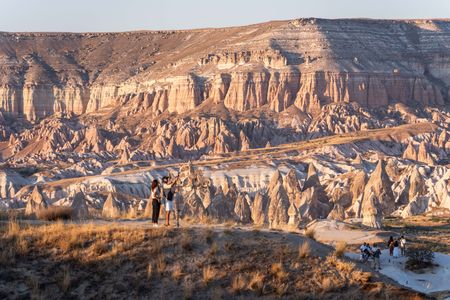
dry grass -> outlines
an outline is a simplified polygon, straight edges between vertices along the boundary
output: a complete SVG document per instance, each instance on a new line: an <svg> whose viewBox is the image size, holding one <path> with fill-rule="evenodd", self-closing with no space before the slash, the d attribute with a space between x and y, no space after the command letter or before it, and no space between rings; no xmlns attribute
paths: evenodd
<svg viewBox="0 0 450 300"><path fill-rule="evenodd" d="M248 286L249 290L253 291L257 296L261 296L263 294L264 290L264 285L265 275L260 272L255 272L251 278Z"/></svg>
<svg viewBox="0 0 450 300"><path fill-rule="evenodd" d="M213 280L214 280L217 275L217 271L211 266L207 266L203 268L203 273L202 271L203 277L203 282L206 286L207 285Z"/></svg>
<svg viewBox="0 0 450 300"><path fill-rule="evenodd" d="M210 229L208 228L205 232L205 239L208 244L212 244L213 240L214 232Z"/></svg>
<svg viewBox="0 0 450 300"><path fill-rule="evenodd" d="M238 294L242 292L247 285L247 282L245 278L242 274L238 274L232 278L231 285L231 287L230 287L233 294Z"/></svg>
<svg viewBox="0 0 450 300"><path fill-rule="evenodd" d="M156 262L156 270L158 274L162 276L166 270L167 265L165 256L162 254L161 254L157 257Z"/></svg>
<svg viewBox="0 0 450 300"><path fill-rule="evenodd" d="M315 240L315 235L316 233L314 229L312 228L307 228L305 232L305 236L306 236L311 239L314 240Z"/></svg>
<svg viewBox="0 0 450 300"><path fill-rule="evenodd" d="M282 263L273 263L271 267L271 272L277 280L282 281L283 281L287 278L288 274L285 269Z"/></svg>
<svg viewBox="0 0 450 300"><path fill-rule="evenodd" d="M208 256L209 258L213 258L217 255L218 249L218 244L215 242L213 242L210 247L208 252Z"/></svg>
<svg viewBox="0 0 450 300"><path fill-rule="evenodd" d="M335 249L335 255L340 258L341 257L344 255L347 247L347 243L343 241L341 241L337 243Z"/></svg>
<svg viewBox="0 0 450 300"><path fill-rule="evenodd" d="M62 222L36 226L20 226L13 220L8 224L0 224L0 267L5 274L9 274L0 291L0 298L96 298L101 299L114 297L139 299L154 296L161 298L215 298L230 299L239 295L245 298L266 297L271 299L283 296L291 298L313 295L329 298L366 298L374 285L369 273L363 272L354 265L333 255L321 258L320 250L316 256L305 255L299 260L301 245L298 251L287 240L284 233L261 233L256 239L252 232L237 230L208 244L205 238L210 232L202 228L169 230L154 228L127 227L113 223L105 225L93 224L66 224ZM371 297L383 298L390 285L382 284L376 286L376 295ZM16 293L26 280L28 292L20 295ZM304 242L311 251L316 251L317 243ZM25 267L29 275L22 275ZM53 282L54 288L49 288L49 282Z"/></svg>
<svg viewBox="0 0 450 300"><path fill-rule="evenodd" d="M37 219L42 220L48 221L67 220L72 219L73 213L73 211L71 207L63 206L51 206L47 208L37 211L36 214Z"/></svg>
<svg viewBox="0 0 450 300"><path fill-rule="evenodd" d="M17 235L20 233L20 229L21 229L19 224L16 219L10 219L8 223L8 227L6 235L9 237L12 237Z"/></svg>
<svg viewBox="0 0 450 300"><path fill-rule="evenodd" d="M172 274L172 278L176 281L179 281L182 277L184 274L183 270L182 265L178 263L173 268Z"/></svg>
<svg viewBox="0 0 450 300"><path fill-rule="evenodd" d="M299 249L298 252L299 258L306 258L310 256L311 252L311 247L309 242L307 241L305 241L299 245Z"/></svg>
<svg viewBox="0 0 450 300"><path fill-rule="evenodd" d="M146 270L147 280L149 281L151 280L153 276L153 272L154 268L152 263L149 263Z"/></svg>
<svg viewBox="0 0 450 300"><path fill-rule="evenodd" d="M181 242L181 246L183 250L189 252L193 250L192 236L189 233L185 232L182 237Z"/></svg>
<svg viewBox="0 0 450 300"><path fill-rule="evenodd" d="M69 290L71 282L71 278L69 268L67 267L66 266L63 270L63 275L61 284L61 288L63 292L64 293L65 293Z"/></svg>

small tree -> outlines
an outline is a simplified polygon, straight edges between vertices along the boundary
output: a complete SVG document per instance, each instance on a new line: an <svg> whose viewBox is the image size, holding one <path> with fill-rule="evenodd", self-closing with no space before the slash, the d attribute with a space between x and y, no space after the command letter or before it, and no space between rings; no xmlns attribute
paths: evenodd
<svg viewBox="0 0 450 300"><path fill-rule="evenodd" d="M418 246L416 247L412 247L406 250L406 258L407 256L406 268L410 270L418 270L429 267L433 265L434 255L434 254L430 249L423 246Z"/></svg>

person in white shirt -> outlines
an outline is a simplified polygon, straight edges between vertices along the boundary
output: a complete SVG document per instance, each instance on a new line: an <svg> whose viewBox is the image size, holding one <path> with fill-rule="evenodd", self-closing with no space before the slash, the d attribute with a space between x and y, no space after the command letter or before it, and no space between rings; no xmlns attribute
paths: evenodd
<svg viewBox="0 0 450 300"><path fill-rule="evenodd" d="M400 245L401 255L403 256L405 255L406 247L406 240L403 235L400 238Z"/></svg>

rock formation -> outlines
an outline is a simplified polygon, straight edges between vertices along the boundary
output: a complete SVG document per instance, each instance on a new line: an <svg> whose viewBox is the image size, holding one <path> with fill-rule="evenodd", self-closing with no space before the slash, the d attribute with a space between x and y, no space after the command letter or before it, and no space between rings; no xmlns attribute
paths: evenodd
<svg viewBox="0 0 450 300"><path fill-rule="evenodd" d="M419 146L419 149L417 155L417 160L420 162L430 165L434 165L434 161L427 148L427 146L424 141L422 141Z"/></svg>
<svg viewBox="0 0 450 300"><path fill-rule="evenodd" d="M448 22L440 20L350 20L302 19L292 21L259 24L246 27L221 29L220 34L227 38L220 42L213 38L218 34L217 30L164 32L135 32L102 34L52 33L2 33L3 50L0 54L3 67L0 89L0 108L6 113L23 116L32 121L53 114L79 114L98 111L109 106L130 104L131 113L149 111L155 114L164 112L181 113L194 109L207 99L231 109L241 111L251 110L266 105L276 113L294 105L302 110L314 113L324 104L351 101L370 107L380 107L390 103L416 101L423 105L442 105L448 95L441 91L448 74L439 62L448 58ZM433 57L434 53L441 53L440 61ZM253 35L244 35L249 31L253 31ZM383 53L382 58L374 49ZM98 53L94 58L90 53Z"/></svg>
<svg viewBox="0 0 450 300"><path fill-rule="evenodd" d="M296 208L294 203L291 203L289 208L288 210L288 214L289 218L288 225L296 227L297 226L298 226L299 221L298 217L298 213L297 208Z"/></svg>
<svg viewBox="0 0 450 300"><path fill-rule="evenodd" d="M392 190L392 183L389 177L386 172L384 160L380 159L375 169L371 175L364 190L364 197L362 201L363 205L365 202L370 203L369 197L373 194L374 196L381 205L382 210L383 214L388 215L395 211L395 201L394 196Z"/></svg>
<svg viewBox="0 0 450 300"><path fill-rule="evenodd" d="M285 225L288 223L289 219L288 211L290 204L287 194L283 186L283 180L280 172L277 170L272 177L270 183L268 187L268 195L269 199L268 210L268 220L271 227L275 227Z"/></svg>
<svg viewBox="0 0 450 300"><path fill-rule="evenodd" d="M38 186L36 185L33 190L31 194L31 196L27 203L25 210L25 215L29 216L34 215L39 211L45 209L49 206L48 205L46 201L40 191Z"/></svg>
<svg viewBox="0 0 450 300"><path fill-rule="evenodd" d="M367 190L368 196L365 196L362 205L362 215L363 219L362 224L370 227L377 228L381 228L382 224L382 218L383 214L382 210L382 206L373 190Z"/></svg>
<svg viewBox="0 0 450 300"><path fill-rule="evenodd" d="M110 218L112 219L121 217L123 210L121 205L117 200L113 193L109 193L109 194L103 206L102 212L102 216L105 218Z"/></svg>
<svg viewBox="0 0 450 300"><path fill-rule="evenodd" d="M295 170L291 169L284 178L283 181L283 185L288 195L289 200L292 204L293 202L297 205L299 204L301 191L300 185Z"/></svg>
<svg viewBox="0 0 450 300"><path fill-rule="evenodd" d="M184 199L185 201L183 209L180 214L184 217L188 217L197 219L201 219L202 217L206 216L206 211L200 198L197 194L195 189L191 189L193 190L188 191L185 196Z"/></svg>
<svg viewBox="0 0 450 300"><path fill-rule="evenodd" d="M236 216L236 220L241 223L245 223L244 224L253 222L252 221L251 214L251 210L249 205L245 197L245 195L241 194L239 194L235 203L234 212Z"/></svg>
<svg viewBox="0 0 450 300"><path fill-rule="evenodd" d="M267 195L259 192L258 191L255 195L254 200L252 204L251 211L252 221L253 219L254 224L259 225L263 225L268 223L268 199Z"/></svg>
<svg viewBox="0 0 450 300"><path fill-rule="evenodd" d="M72 211L72 218L77 219L86 219L89 215L88 205L87 205L84 194L81 192L79 192L74 195L71 205Z"/></svg>

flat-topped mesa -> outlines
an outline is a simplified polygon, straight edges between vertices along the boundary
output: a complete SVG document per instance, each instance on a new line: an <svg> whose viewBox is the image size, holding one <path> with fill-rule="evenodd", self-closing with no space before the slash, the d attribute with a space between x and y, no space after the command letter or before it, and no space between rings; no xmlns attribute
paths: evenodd
<svg viewBox="0 0 450 300"><path fill-rule="evenodd" d="M29 120L35 120L57 113L71 112L81 114L119 106L136 112L144 110L183 113L196 107L209 98L236 111L247 111L266 105L274 111L282 111L293 105L304 111L315 113L325 104L337 102L356 102L366 107L378 107L397 102L408 104L419 103L425 106L444 105L449 97L450 75L450 21L406 20L402 21L382 20L345 20L301 19L288 22L275 22L239 27L221 29L163 32L139 32L96 34L45 33L0 33L0 108L7 113L23 116ZM134 107L125 107L129 101L133 101Z"/></svg>

